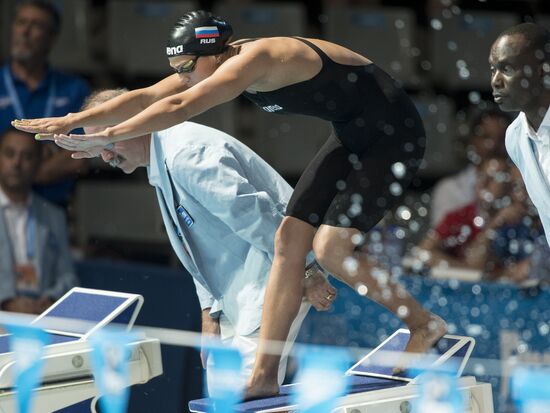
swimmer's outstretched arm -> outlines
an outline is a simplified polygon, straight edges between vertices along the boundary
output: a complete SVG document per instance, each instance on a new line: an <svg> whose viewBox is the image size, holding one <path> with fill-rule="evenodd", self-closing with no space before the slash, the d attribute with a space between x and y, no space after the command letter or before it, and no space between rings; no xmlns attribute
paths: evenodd
<svg viewBox="0 0 550 413"><path fill-rule="evenodd" d="M76 128L82 127L115 125L132 117L154 103L166 97L184 91L185 87L179 80L177 74L173 74L151 86L130 91L94 107L81 112L73 113L60 117L18 120L13 121L12 125L18 129L27 132L40 134L41 139L51 140L54 134L64 134Z"/></svg>
<svg viewBox="0 0 550 413"><path fill-rule="evenodd" d="M210 76L189 89L160 100L154 103L133 117L115 126L106 128L103 132L92 135L86 135L56 136L55 142L63 148L74 151L85 150L93 147L130 139L168 128L187 120L211 108L235 98L249 87L263 78L273 63L267 51L260 50L253 53L248 53L236 56L228 60Z"/></svg>

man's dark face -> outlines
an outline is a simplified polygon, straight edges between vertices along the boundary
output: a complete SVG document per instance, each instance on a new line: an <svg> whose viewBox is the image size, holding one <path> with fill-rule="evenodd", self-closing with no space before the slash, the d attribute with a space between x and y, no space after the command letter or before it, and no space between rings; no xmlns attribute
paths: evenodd
<svg viewBox="0 0 550 413"><path fill-rule="evenodd" d="M10 43L10 48L11 58L17 61L31 61L38 58L46 59L49 52L52 47L56 37L51 16L45 11L31 5L27 5L19 8L12 23Z"/></svg>
<svg viewBox="0 0 550 413"><path fill-rule="evenodd" d="M503 36L497 39L491 49L489 60L491 71L491 84L495 101L503 111L524 111L533 107L543 88L542 66L540 61L535 56L535 51L528 48L524 37L520 34Z"/></svg>
<svg viewBox="0 0 550 413"><path fill-rule="evenodd" d="M0 142L0 183L4 189L16 192L25 192L30 191L38 168L40 164L40 156L39 143L35 141L33 135L22 132L9 130L5 134Z"/></svg>

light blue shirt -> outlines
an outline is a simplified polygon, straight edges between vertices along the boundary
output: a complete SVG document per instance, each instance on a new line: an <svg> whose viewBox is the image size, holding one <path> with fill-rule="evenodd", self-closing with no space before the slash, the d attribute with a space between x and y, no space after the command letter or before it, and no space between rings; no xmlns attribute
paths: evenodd
<svg viewBox="0 0 550 413"><path fill-rule="evenodd" d="M507 128L506 135L506 147L509 155L520 171L530 198L537 209L542 223L547 240L550 246L550 187L549 182L540 163L536 145L534 140L530 138L531 131L523 113L520 113L511 125Z"/></svg>
<svg viewBox="0 0 550 413"><path fill-rule="evenodd" d="M245 335L259 328L266 284L273 257L275 233L283 217L292 189L277 172L249 148L232 137L218 130L191 122L185 122L152 135L150 161L148 169L149 182L156 187L158 199L166 229L172 246L184 266L194 279L202 309L211 307L213 317L222 310L233 325L237 334Z"/></svg>

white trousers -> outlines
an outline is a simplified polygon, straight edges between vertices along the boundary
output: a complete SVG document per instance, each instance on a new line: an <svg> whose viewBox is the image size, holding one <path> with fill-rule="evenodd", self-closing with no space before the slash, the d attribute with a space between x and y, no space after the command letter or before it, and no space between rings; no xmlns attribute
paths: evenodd
<svg viewBox="0 0 550 413"><path fill-rule="evenodd" d="M236 335L233 326L222 312L220 316L220 339L224 344L238 349L242 356L241 379L243 387L251 373L254 365L259 339L259 329L246 336L240 335ZM278 371L278 380L280 386L284 380L289 354L299 332L301 325L312 305L308 302L302 299L302 303L296 317L291 326L287 340L282 353ZM207 384L209 390L213 382L213 358L209 357L207 363Z"/></svg>

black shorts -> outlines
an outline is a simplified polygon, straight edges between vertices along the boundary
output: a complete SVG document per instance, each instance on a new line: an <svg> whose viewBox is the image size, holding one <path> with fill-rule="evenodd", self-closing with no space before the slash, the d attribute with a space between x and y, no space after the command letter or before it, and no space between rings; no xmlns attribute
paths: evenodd
<svg viewBox="0 0 550 413"><path fill-rule="evenodd" d="M375 226L387 212L401 201L406 190L410 186L423 158L426 140L422 121L413 103L403 90L383 71L372 65L371 78L364 89L365 101L362 112L348 122L333 122L333 133L308 166L298 181L287 208L286 215L294 217L318 227L322 224L339 227L350 227L366 232Z"/></svg>

